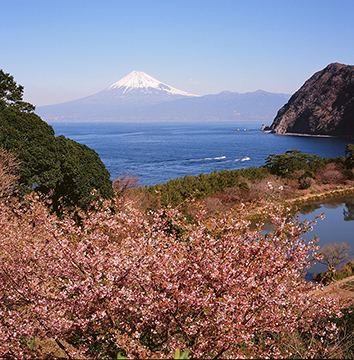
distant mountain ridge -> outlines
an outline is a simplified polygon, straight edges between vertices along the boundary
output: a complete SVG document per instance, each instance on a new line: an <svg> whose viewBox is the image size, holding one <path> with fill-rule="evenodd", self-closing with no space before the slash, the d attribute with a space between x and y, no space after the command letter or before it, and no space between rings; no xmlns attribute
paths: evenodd
<svg viewBox="0 0 354 360"><path fill-rule="evenodd" d="M332 136L354 136L354 66L337 63L332 63L322 70L317 72L305 82L303 86L296 92L292 96L288 102L278 112L270 128L274 133L281 134L325 135Z"/></svg>
<svg viewBox="0 0 354 360"><path fill-rule="evenodd" d="M191 121L206 120L212 121L223 120L233 120L237 121L248 120L255 121L257 120L266 122L273 117L280 105L281 106L288 100L290 96L285 94L276 94L258 90L254 92L242 93L224 91L218 94L206 95L196 98L187 98L148 107L143 109L148 119L152 120L155 118L172 121L185 120Z"/></svg>
<svg viewBox="0 0 354 360"><path fill-rule="evenodd" d="M274 116L279 108L289 99L290 95L270 93L260 90L242 94L234 92L224 91L218 94L200 96L177 89L158 80L141 71L133 71L122 79L96 94L81 99L53 105L38 107L37 112L44 120L51 121L186 121L215 120L251 120L270 121Z"/></svg>

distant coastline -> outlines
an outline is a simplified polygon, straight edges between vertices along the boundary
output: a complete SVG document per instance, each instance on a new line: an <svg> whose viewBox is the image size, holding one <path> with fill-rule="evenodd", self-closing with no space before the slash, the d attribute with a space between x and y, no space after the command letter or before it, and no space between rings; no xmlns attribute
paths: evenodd
<svg viewBox="0 0 354 360"><path fill-rule="evenodd" d="M278 133L271 131L270 132L276 135L292 136L307 137L312 137L329 138L335 138L340 136L324 135L320 135L308 134L290 133Z"/></svg>
<svg viewBox="0 0 354 360"><path fill-rule="evenodd" d="M322 138L340 138L344 139L353 140L354 138L354 136L346 135L331 135L311 134L291 133L277 133L273 130L270 130L269 127L265 127L265 129L260 128L263 133L269 133L282 136L288 136L307 137L312 137L317 138L315 137Z"/></svg>

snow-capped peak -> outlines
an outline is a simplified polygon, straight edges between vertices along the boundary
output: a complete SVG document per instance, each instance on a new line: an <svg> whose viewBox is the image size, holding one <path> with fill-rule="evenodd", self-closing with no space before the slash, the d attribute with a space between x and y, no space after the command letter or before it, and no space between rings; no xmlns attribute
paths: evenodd
<svg viewBox="0 0 354 360"><path fill-rule="evenodd" d="M151 89L160 90L174 95L191 96L198 96L175 88L163 83L147 74L142 71L133 71L127 75L117 82L111 85L107 90L121 90L124 94L136 89L142 89L145 93L150 93Z"/></svg>

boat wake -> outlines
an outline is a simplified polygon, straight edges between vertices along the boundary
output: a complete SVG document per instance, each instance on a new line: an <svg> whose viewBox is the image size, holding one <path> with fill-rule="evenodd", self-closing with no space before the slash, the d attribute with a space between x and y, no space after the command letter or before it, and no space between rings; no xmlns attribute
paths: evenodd
<svg viewBox="0 0 354 360"><path fill-rule="evenodd" d="M226 158L226 156L220 156L216 157L210 157L195 159L187 159L187 161L206 161L221 160L225 160Z"/></svg>
<svg viewBox="0 0 354 360"><path fill-rule="evenodd" d="M242 162L251 160L250 157L245 157L241 159L236 159L233 161L238 162L238 161Z"/></svg>
<svg viewBox="0 0 354 360"><path fill-rule="evenodd" d="M214 157L210 157L195 159L187 159L187 161L193 162L210 161L216 160L218 161L222 160L225 162L226 159L226 162L232 161L233 160L227 160L227 157L223 155L223 156ZM242 162L251 160L249 156L248 158L246 155L246 157L234 159L233 161L237 162Z"/></svg>

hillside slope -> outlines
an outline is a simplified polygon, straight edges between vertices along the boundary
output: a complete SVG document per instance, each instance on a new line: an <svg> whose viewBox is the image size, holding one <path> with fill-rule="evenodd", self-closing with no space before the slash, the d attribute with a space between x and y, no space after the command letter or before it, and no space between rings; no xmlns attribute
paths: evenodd
<svg viewBox="0 0 354 360"><path fill-rule="evenodd" d="M322 70L316 73L309 79L304 84L279 111L272 124L271 129L274 133L281 134L300 134L319 135L342 136L354 136L354 66L332 63Z"/></svg>

